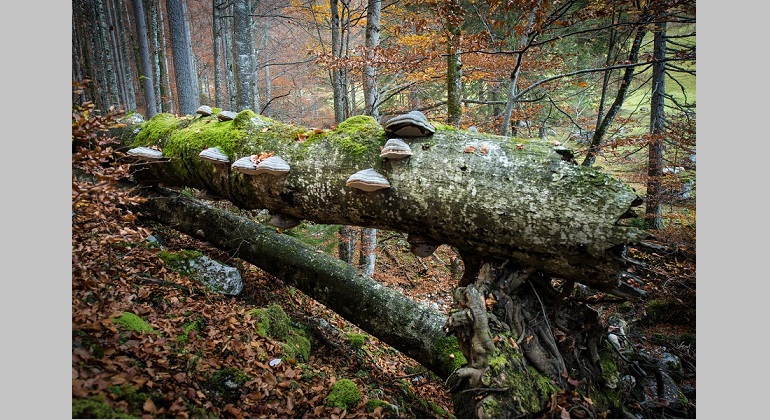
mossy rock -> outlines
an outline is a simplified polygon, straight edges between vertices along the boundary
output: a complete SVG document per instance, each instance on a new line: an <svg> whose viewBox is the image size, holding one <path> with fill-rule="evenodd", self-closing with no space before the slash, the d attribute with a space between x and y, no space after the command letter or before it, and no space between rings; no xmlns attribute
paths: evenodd
<svg viewBox="0 0 770 420"><path fill-rule="evenodd" d="M357 385L351 379L342 379L335 382L326 400L327 405L333 407L337 407L343 410L354 407L361 401L362 397L361 393Z"/></svg>

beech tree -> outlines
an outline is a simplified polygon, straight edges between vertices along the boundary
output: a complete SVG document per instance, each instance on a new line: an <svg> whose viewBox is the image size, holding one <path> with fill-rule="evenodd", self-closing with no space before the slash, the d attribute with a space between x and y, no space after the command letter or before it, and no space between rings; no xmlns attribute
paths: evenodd
<svg viewBox="0 0 770 420"><path fill-rule="evenodd" d="M146 117L151 119L157 112L153 71L152 70L147 28L145 15L142 0L133 0L132 3L134 10L137 36L141 66L141 72L140 79L144 88L145 102L147 108Z"/></svg>
<svg viewBox="0 0 770 420"><path fill-rule="evenodd" d="M233 72L235 78L236 96L236 102L235 106L238 111L245 109L254 109L254 102L252 56L253 43L251 27L251 14L250 0L234 0L234 33L233 52L235 68Z"/></svg>
<svg viewBox="0 0 770 420"><path fill-rule="evenodd" d="M194 114L199 105L196 75L194 67L193 56L186 6L186 2L181 0L168 0L166 2L172 47L176 90L179 101L179 112L183 115Z"/></svg>

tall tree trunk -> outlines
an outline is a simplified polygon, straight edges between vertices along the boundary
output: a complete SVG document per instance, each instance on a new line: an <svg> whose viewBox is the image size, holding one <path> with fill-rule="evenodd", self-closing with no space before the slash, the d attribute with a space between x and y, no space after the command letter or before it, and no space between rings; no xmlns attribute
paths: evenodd
<svg viewBox="0 0 770 420"><path fill-rule="evenodd" d="M212 22L213 40L214 81L215 87L215 106L221 109L224 103L223 86L223 73L222 75L223 60L221 52L222 40L222 26L220 20L220 0L212 0L213 6Z"/></svg>
<svg viewBox="0 0 770 420"><path fill-rule="evenodd" d="M624 72L620 87L613 103L602 120L595 131L585 157L581 165L589 167L593 165L600 148L601 143L605 135L624 102L635 72L635 67L627 67ZM646 25L649 21L649 13L645 10L637 26L637 30L630 49L628 58L628 62L633 63L637 63L639 53L642 43L644 37L647 32Z"/></svg>
<svg viewBox="0 0 770 420"><path fill-rule="evenodd" d="M232 19L225 19L222 23L224 41L225 65L225 76L227 88L227 109L234 109L236 102L236 90L234 80L234 70L233 41L232 36L233 32L232 27ZM229 2L227 7L228 13L226 13L232 16L234 11L232 2Z"/></svg>
<svg viewBox="0 0 770 420"><path fill-rule="evenodd" d="M376 120L380 119L378 102L379 94L375 65L376 49L379 48L380 32L381 0L367 0L367 20L365 36L366 55L363 78L365 106L365 113ZM371 276L375 272L377 239L377 230L373 228L361 228L361 249L359 263L364 275Z"/></svg>
<svg viewBox="0 0 770 420"><path fill-rule="evenodd" d="M134 83L134 72L131 64L132 60L131 49L128 47L132 45L129 39L126 21L130 22L130 15L124 12L120 6L127 7L126 3L113 0L114 4L115 16L117 24L117 37L119 44L118 50L120 54L120 58L119 62L122 67L124 89L126 97L124 103L127 110L137 111L136 94Z"/></svg>
<svg viewBox="0 0 770 420"><path fill-rule="evenodd" d="M330 0L331 24L331 46L332 58L334 61L332 68L332 82L334 114L336 123L340 123L348 117L347 92L347 88L345 84L344 73L340 62L343 54L344 30L339 11L339 0ZM338 257L349 264L353 264L356 247L356 236L359 232L354 226L344 225L339 228L340 241L338 245Z"/></svg>
<svg viewBox="0 0 770 420"><path fill-rule="evenodd" d="M460 127L462 115L462 75L461 64L460 45L462 11L458 0L450 0L447 5L446 27L447 33L447 72L446 76L447 96L447 123L457 128Z"/></svg>
<svg viewBox="0 0 770 420"><path fill-rule="evenodd" d="M196 74L194 66L192 46L185 0L167 0L166 2L172 46L172 53L174 66L175 82L177 89L177 96L179 100L179 114L184 115L195 115L199 100L198 96Z"/></svg>
<svg viewBox="0 0 770 420"><path fill-rule="evenodd" d="M153 72L152 71L147 28L142 0L132 0L132 4L134 12L137 35L141 68L140 80L144 89L146 111L144 116L148 119L152 118L157 112Z"/></svg>
<svg viewBox="0 0 770 420"><path fill-rule="evenodd" d="M234 11L234 20L233 27L234 31L233 40L234 73L236 93L236 99L235 110L240 111L246 109L253 109L254 106L252 56L253 45L251 29L251 14L250 0L235 0L233 5Z"/></svg>
<svg viewBox="0 0 770 420"><path fill-rule="evenodd" d="M648 148L649 153L648 160L648 174L645 218L649 227L657 230L662 229L661 182L664 149L663 138L665 131L665 73L666 65L665 61L666 55L666 22L664 17L656 26L653 44L652 89L650 107L650 142Z"/></svg>
<svg viewBox="0 0 770 420"><path fill-rule="evenodd" d="M340 62L343 54L343 44L344 36L339 11L339 0L330 0L331 22L331 28L332 58L334 62L332 69L332 82L335 122L339 123L345 120L348 116L347 93L347 89L344 83L342 66Z"/></svg>
<svg viewBox="0 0 770 420"><path fill-rule="evenodd" d="M164 112L175 113L175 102L170 77L168 58L168 51L166 47L166 39L165 20L163 16L163 11L160 0L150 0L152 5L153 17L151 25L155 28L154 33L155 58L157 73L156 85L158 89L158 97L161 102L160 109Z"/></svg>

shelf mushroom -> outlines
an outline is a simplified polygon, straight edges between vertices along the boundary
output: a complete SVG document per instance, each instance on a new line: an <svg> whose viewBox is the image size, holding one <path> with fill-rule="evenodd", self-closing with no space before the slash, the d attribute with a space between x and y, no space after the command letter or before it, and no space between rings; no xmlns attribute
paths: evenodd
<svg viewBox="0 0 770 420"><path fill-rule="evenodd" d="M351 175L346 182L346 186L369 192L383 189L390 188L390 183L385 177L377 172L372 168L359 171Z"/></svg>
<svg viewBox="0 0 770 420"><path fill-rule="evenodd" d="M222 152L219 146L208 148L199 153L199 158L210 161L214 163L229 163L230 161L227 155Z"/></svg>
<svg viewBox="0 0 770 420"><path fill-rule="evenodd" d="M154 149L147 147L141 146L139 147L133 148L127 151L127 155L137 158L141 160L150 161L156 161L162 159L163 157L162 151Z"/></svg>
<svg viewBox="0 0 770 420"><path fill-rule="evenodd" d="M255 170L256 174L267 173L271 175L281 175L290 172L290 166L285 160L278 156L271 156L256 164Z"/></svg>
<svg viewBox="0 0 770 420"><path fill-rule="evenodd" d="M217 114L217 119L220 121L227 121L235 119L237 115L237 113L232 111L221 111L221 112Z"/></svg>
<svg viewBox="0 0 770 420"><path fill-rule="evenodd" d="M196 113L202 116L211 116L213 112L212 108L210 106L206 105L201 105L196 111Z"/></svg>
<svg viewBox="0 0 770 420"><path fill-rule="evenodd" d="M236 172L239 172L251 175L257 175L256 168L256 164L252 160L250 156L246 156L236 160L231 166L231 169Z"/></svg>
<svg viewBox="0 0 770 420"><path fill-rule="evenodd" d="M407 240L410 245L410 249L413 254L421 258L427 257L433 254L440 244L433 240L424 236L409 233Z"/></svg>
<svg viewBox="0 0 770 420"><path fill-rule="evenodd" d="M383 125L385 132L394 135L405 137L424 137L429 136L435 133L435 127L431 125L423 113L419 111L410 111L410 112L388 119Z"/></svg>
<svg viewBox="0 0 770 420"><path fill-rule="evenodd" d="M382 150L379 157L395 160L399 159L403 159L412 155L411 147L402 140L397 138L392 138L387 141Z"/></svg>

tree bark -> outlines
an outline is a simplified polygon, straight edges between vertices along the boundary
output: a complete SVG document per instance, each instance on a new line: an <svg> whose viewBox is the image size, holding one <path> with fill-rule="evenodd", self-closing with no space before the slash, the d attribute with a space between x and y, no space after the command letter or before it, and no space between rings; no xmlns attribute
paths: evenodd
<svg viewBox="0 0 770 420"><path fill-rule="evenodd" d="M460 249L466 269L454 294L457 308L447 318L370 280L352 267L286 236L245 219L157 188L143 188L150 199L140 212L244 259L292 285L441 376L451 388L457 417L516 418L559 414L552 402L580 395L574 409L584 417L597 417L606 410L618 416L626 397L617 393L621 378L631 374L639 384L661 374L648 359L641 365L615 353L595 309L570 297L575 281L619 296L636 297L635 290L619 280L625 271L624 246L647 237L644 232L617 223L639 199L632 189L615 178L567 160L548 143L536 139L520 146L503 137L439 127L433 136L407 139L414 154L406 160L388 161L379 158L380 147L387 141L383 130L372 117L358 116L342 122L336 130L322 133L260 117L245 110L232 121L220 122L214 117L179 118L161 113L137 129L129 124L118 133L125 144L155 146L163 150L164 160L132 164L133 178L141 183L196 187L225 198L243 209L260 209L320 223L365 226L416 234ZM263 153L276 153L291 165L290 173L277 177L268 174L250 175L231 171L229 166L199 159L201 149L219 146L231 159ZM372 167L388 178L390 188L366 193L345 186L350 173Z"/></svg>
<svg viewBox="0 0 770 420"><path fill-rule="evenodd" d="M136 25L141 71L140 80L144 89L146 112L145 118L152 118L157 112L153 72L152 71L147 28L142 0L132 0L132 4L134 12Z"/></svg>
<svg viewBox="0 0 770 420"><path fill-rule="evenodd" d="M413 155L406 160L390 161L379 158L380 148L387 141L384 131L371 117L355 116L340 124L336 130L320 133L258 117L252 111L243 111L234 121L218 122L215 117L179 118L161 113L146 123L137 135L131 125L122 131L126 144L160 147L168 161L137 166L136 180L204 189L247 209L262 209L320 223L358 226L413 233L458 248L465 259L475 256L505 260L621 296L639 297L619 279L625 273L624 246L648 236L644 231L617 223L640 201L635 191L619 180L602 173L567 161L550 143L537 140L518 145L500 136L440 128L430 137L408 139ZM205 147L221 146L232 162L239 157L274 152L291 165L290 173L276 178L266 174L254 176L230 171L230 165L215 165L197 157ZM345 186L350 174L372 167L388 178L391 188L372 192L361 191Z"/></svg>
<svg viewBox="0 0 770 420"><path fill-rule="evenodd" d="M363 78L365 105L365 114L370 116L376 120L380 120L379 103L379 90L376 76L377 70L375 66L376 52L380 43L380 30L381 0L367 0L367 18L365 35L366 55ZM364 275L370 276L374 273L376 262L377 230L373 228L362 228L361 233L361 249L359 263Z"/></svg>
<svg viewBox="0 0 770 420"><path fill-rule="evenodd" d="M447 71L446 75L447 97L447 124L459 128L461 124L462 114L462 76L460 46L460 42L462 15L462 10L457 0L450 0L446 6L447 54Z"/></svg>
<svg viewBox="0 0 770 420"><path fill-rule="evenodd" d="M314 248L290 236L277 233L275 228L270 228L163 188L152 188L141 193L150 199L141 208L143 217L155 220L202 240L260 267L268 273L297 288L359 327L386 342L443 378L449 377L457 362L450 355L453 348L461 358L455 339L446 337L442 329L446 317L425 305L419 304L359 273L356 269L333 257L319 252Z"/></svg>
<svg viewBox="0 0 770 420"><path fill-rule="evenodd" d="M650 130L651 138L648 148L648 166L647 199L645 215L645 219L649 228L657 230L662 229L661 180L663 165L663 156L664 150L662 138L665 132L665 95L666 22L663 18L657 25L654 35L653 47L652 88L650 107Z"/></svg>
<svg viewBox="0 0 770 420"><path fill-rule="evenodd" d="M166 1L171 39L173 47L172 53L177 94L179 101L179 111L181 115L194 115L199 104L197 87L196 74L194 67L191 39L186 8L186 3L181 0L170 0Z"/></svg>
<svg viewBox="0 0 770 420"><path fill-rule="evenodd" d="M354 324L415 360L450 384L457 418L537 418L550 411L551 416L570 404L562 402L558 407L548 405L562 395L577 396L578 403L569 409L582 418L597 418L600 412L622 413L623 399L617 388L621 375L633 374L639 382L661 375L651 360L645 360L645 367L617 356L607 342L596 311L587 305L565 299L571 289L557 291L547 278L533 270L514 266L484 263L473 283L455 289L454 296L459 308L447 317L374 281L338 259L322 253L298 240L252 221L164 188L150 187L139 190L148 199L139 209L139 217L152 219L211 244L230 254L254 264L288 284L297 288ZM570 383L584 384L572 391Z"/></svg>
<svg viewBox="0 0 770 420"><path fill-rule="evenodd" d="M251 57L253 41L252 43L250 8L250 0L236 0L234 3L234 21L233 52L235 68L234 70L236 94L236 110L252 109L254 105L254 93L252 83L252 77L253 73Z"/></svg>

